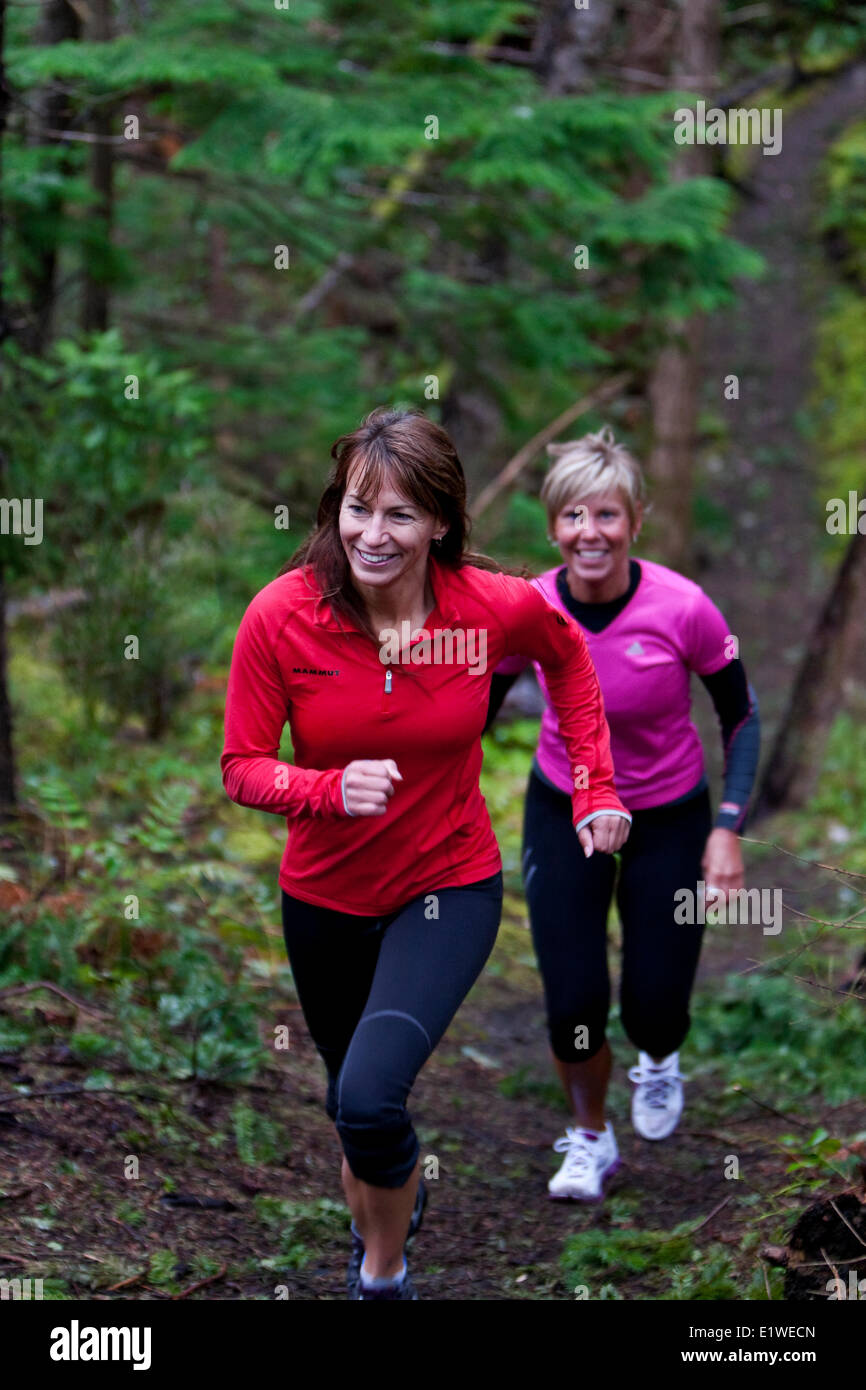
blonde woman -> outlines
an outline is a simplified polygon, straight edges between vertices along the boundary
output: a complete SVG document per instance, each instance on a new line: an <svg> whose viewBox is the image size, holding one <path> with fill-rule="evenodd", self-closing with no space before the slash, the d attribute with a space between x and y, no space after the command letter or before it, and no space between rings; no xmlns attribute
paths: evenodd
<svg viewBox="0 0 866 1390"><path fill-rule="evenodd" d="M585 858L573 842L570 814L571 776L554 709L547 698L524 808L523 875L532 931L544 985L551 1050L574 1120L553 1147L565 1157L548 1188L552 1197L596 1201L619 1162L615 1136L604 1107L613 1058L605 1033L610 999L605 922L615 892L622 925L621 1020L640 1055L633 1068L632 1124L644 1139L662 1140L675 1130L684 1104L678 1052L690 1026L689 1004L704 928L675 920L678 889L699 893L699 882L726 893L743 886L743 864L739 840L757 765L759 738L758 707L727 622L698 585L667 567L629 555L641 529L645 492L640 464L607 428L548 450L554 460L542 489L551 540L560 550L560 563L534 581L544 597L581 626L602 688L619 795L634 817L618 868L612 853ZM725 758L724 793L713 822L701 744L690 714L690 674L697 674L711 695L720 722ZM500 663L492 681L488 726L526 659L516 655Z"/></svg>

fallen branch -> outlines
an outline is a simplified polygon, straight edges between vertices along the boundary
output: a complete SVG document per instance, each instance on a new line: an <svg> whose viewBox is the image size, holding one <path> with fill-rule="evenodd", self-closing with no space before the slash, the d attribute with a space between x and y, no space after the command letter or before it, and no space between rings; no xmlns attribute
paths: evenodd
<svg viewBox="0 0 866 1390"><path fill-rule="evenodd" d="M58 995L78 1009L99 1018L108 1019L110 1015L87 1004L83 1001L76 998L60 987L51 982L41 981L30 984L10 987L0 990L0 1000L40 990L48 990Z"/></svg>
<svg viewBox="0 0 866 1390"><path fill-rule="evenodd" d="M721 1200L713 1209L692 1231L689 1235L694 1235L712 1220L733 1198L733 1193Z"/></svg>
<svg viewBox="0 0 866 1390"><path fill-rule="evenodd" d="M26 1101L38 1098L62 1098L78 1094L89 1094L93 1095L108 1093L119 1098L130 1096L135 1096L150 1100L158 1101L162 1099L161 1095L139 1089L131 1089L119 1090L114 1087L89 1087L85 1085L78 1085L65 1087L57 1087L25 1094L8 1095L3 1097L3 1104L7 1105L16 1101Z"/></svg>
<svg viewBox="0 0 866 1390"><path fill-rule="evenodd" d="M541 449L571 423L589 410L617 395L631 379L631 373L621 373L600 385L580 400L569 407L528 441L508 462L492 481L483 488L471 507L471 514L475 522L500 493L514 485L521 472L529 465Z"/></svg>
<svg viewBox="0 0 866 1390"><path fill-rule="evenodd" d="M793 1124L805 1129L812 1129L811 1124L797 1120L792 1116L790 1116L763 1102L749 1092L740 1083L735 1083L733 1089L738 1092L758 1106L764 1109L789 1123Z"/></svg>
<svg viewBox="0 0 866 1390"><path fill-rule="evenodd" d="M740 837L742 842L768 847L773 849L811 867L822 868L834 873L840 873L849 877L860 878L866 880L866 874L857 872L806 858L786 849L776 843L745 836Z"/></svg>
<svg viewBox="0 0 866 1390"><path fill-rule="evenodd" d="M858 1242L866 1248L866 1243L840 1210L833 1199L830 1199L830 1204L838 1216L855 1237ZM857 1257L861 1259L864 1257Z"/></svg>
<svg viewBox="0 0 866 1390"><path fill-rule="evenodd" d="M112 1223L117 1225L129 1236L142 1245L147 1245L147 1241L138 1233L128 1226L118 1218L114 1217L108 1218Z"/></svg>
<svg viewBox="0 0 866 1390"><path fill-rule="evenodd" d="M216 1282L223 1278L227 1272L227 1266L223 1265L219 1272L211 1276L189 1286L181 1292L171 1296L173 1300L177 1300L185 1298L190 1294L206 1286Z"/></svg>
<svg viewBox="0 0 866 1390"><path fill-rule="evenodd" d="M107 1292L114 1292L126 1287L128 1287L145 1277L149 1272L149 1270L144 1270L108 1288Z"/></svg>

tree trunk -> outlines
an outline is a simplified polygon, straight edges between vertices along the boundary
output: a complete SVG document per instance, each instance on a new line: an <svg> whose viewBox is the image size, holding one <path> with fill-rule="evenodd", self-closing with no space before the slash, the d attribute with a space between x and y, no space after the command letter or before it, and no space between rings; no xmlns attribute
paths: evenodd
<svg viewBox="0 0 866 1390"><path fill-rule="evenodd" d="M572 0L545 0L533 40L532 49L535 69L547 92L556 96L590 89L596 80L599 61L604 55L614 17L615 6L608 0L593 0L587 9L577 11Z"/></svg>
<svg viewBox="0 0 866 1390"><path fill-rule="evenodd" d="M853 534L825 604L819 616L793 687L790 701L765 772L754 811L755 820L771 812L803 806L813 793L820 773L827 736L842 701L842 683L857 640L863 640L863 606L866 601L866 535Z"/></svg>
<svg viewBox="0 0 866 1390"><path fill-rule="evenodd" d="M665 563L674 569L688 573L692 563L692 521L694 454L698 409L699 379L698 362L703 334L703 322L697 316L683 325L681 336L660 351L651 369L647 385L652 421L652 442L647 469L652 489L652 522L653 536Z"/></svg>
<svg viewBox="0 0 866 1390"><path fill-rule="evenodd" d="M113 148L109 141L113 131L113 106L101 99L91 121L91 130L98 137L92 148L90 169L91 183L96 196L93 214L99 224L106 242L110 241L113 218ZM109 321L109 287L102 272L88 263L85 273L82 313L82 328L86 332L107 330ZM88 37L97 42L108 41L112 36L112 0L92 0L92 21Z"/></svg>
<svg viewBox="0 0 866 1390"><path fill-rule="evenodd" d="M13 744L13 723L8 681L8 660L4 566L0 558L0 819L1 821L16 804L14 749Z"/></svg>
<svg viewBox="0 0 866 1390"><path fill-rule="evenodd" d="M670 341L659 353L648 380L653 440L647 467L653 489L653 527L661 553L670 567L688 572L692 565L692 516L694 468L700 388L699 365L704 329L703 316L695 316L680 324L672 324ZM645 71L650 87L652 76L664 66L666 52L673 43L674 58L668 78L673 89L699 91L709 101L717 87L719 0L692 0L680 9L674 34L671 27L677 16L665 5L649 5L650 14L634 12L633 39L627 61L630 70ZM683 147L671 167L671 177L675 182L711 171L711 147L695 145Z"/></svg>
<svg viewBox="0 0 866 1390"><path fill-rule="evenodd" d="M26 351L41 355L49 338L54 305L57 261L57 233L60 228L63 210L63 195L53 195L48 201L42 215L41 235L30 248L31 258L22 270L28 300L25 323L19 336ZM48 132L69 128L72 124L72 108L68 95L49 84L38 96L36 102L36 122L31 134L31 144L61 146L65 152L60 167L68 172L72 162L68 146ZM49 46L81 37L81 19L68 0L45 0L37 39L42 46Z"/></svg>
<svg viewBox="0 0 866 1390"><path fill-rule="evenodd" d="M6 634L5 587L2 554L0 550L0 820L15 806L15 776L11 704L8 686L8 664ZM5 73L5 34L6 0L0 0L0 190L2 190L2 157L9 102ZM0 261L0 344L10 335L5 305L4 265ZM6 473L5 458L0 451L0 495L5 495ZM2 205L0 205L0 225L2 225Z"/></svg>

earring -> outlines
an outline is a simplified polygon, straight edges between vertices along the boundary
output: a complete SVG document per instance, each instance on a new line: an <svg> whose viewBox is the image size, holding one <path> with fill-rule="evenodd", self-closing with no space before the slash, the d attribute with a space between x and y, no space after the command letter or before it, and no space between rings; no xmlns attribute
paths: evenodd
<svg viewBox="0 0 866 1390"><path fill-rule="evenodd" d="M435 545L438 547L441 547L443 538L439 537L440 538L434 538L433 543Z"/></svg>

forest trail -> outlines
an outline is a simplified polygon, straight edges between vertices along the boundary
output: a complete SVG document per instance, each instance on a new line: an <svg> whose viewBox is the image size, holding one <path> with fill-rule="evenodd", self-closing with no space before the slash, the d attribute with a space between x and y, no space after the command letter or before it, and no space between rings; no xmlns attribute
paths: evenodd
<svg viewBox="0 0 866 1390"><path fill-rule="evenodd" d="M262 1038L272 1040L274 1023L289 1022L292 1041L254 1087L232 1087L118 1075L128 1095L82 1091L75 1062L62 1047L0 1058L5 1081L53 1095L14 1096L0 1114L4 1228L0 1269L9 1278L31 1266L62 1280L66 1297L126 1299L169 1298L341 1299L348 1248L348 1218L341 1201L338 1142L322 1107L321 1066L297 1009L280 1011L263 991ZM560 1260L567 1236L596 1230L633 1251L630 1259L596 1257L583 1281L593 1299L608 1284L608 1297L672 1297L675 1262L685 1269L687 1298L708 1278L687 1252L665 1262L641 1257L641 1241L690 1221L693 1246L729 1252L740 1298L746 1281L767 1288L758 1250L766 1229L756 1217L786 1183L783 1133L810 1134L820 1123L843 1132L861 1122L854 1105L831 1111L817 1100L802 1104L795 1115L777 1113L771 1095L725 1089L724 1066L695 1068L681 1128L661 1146L642 1141L630 1130L627 1067L637 1058L615 1028L611 1114L624 1163L603 1205L584 1207L549 1202L545 1183L559 1162L550 1147L567 1120L548 1057L541 996L521 899L507 898L502 932L490 963L416 1085L411 1106L425 1165L438 1164L425 1223L409 1258L422 1299L572 1299L576 1280ZM744 651L765 712L777 716L826 578L813 554L817 511L804 443L793 422L808 390L810 325L828 277L812 234L815 172L830 136L862 111L866 67L832 80L786 123L782 154L756 160L748 178L756 196L737 213L733 233L766 256L771 275L711 322L703 370L733 440L734 473L707 472L706 489L731 512L732 542L726 554L707 554L698 578L722 608L737 614ZM705 983L762 956L762 938L721 933L708 939L699 979ZM721 379L732 370L740 374L742 399L731 404L721 400ZM121 1161L131 1150L142 1157L138 1182L124 1181ZM764 601L781 576L793 597L769 610ZM703 709L701 722L714 762L717 733ZM759 485L769 467L778 481L768 493ZM732 1155L740 1166L739 1182L725 1176ZM39 1216L48 1198L63 1220ZM238 1128L252 1125L251 1137L237 1144Z"/></svg>
<svg viewBox="0 0 866 1390"><path fill-rule="evenodd" d="M776 724L830 577L815 539L824 528L826 513L817 492L811 447L797 423L811 390L815 326L833 277L814 229L820 207L817 174L829 146L866 108L866 64L859 64L811 91L808 101L785 119L782 148L777 156L754 155L746 180L752 196L741 200L730 229L733 236L764 256L768 268L763 280L744 282L735 305L714 315L708 325L703 355L704 404L724 420L728 469L708 449L703 460L703 487L729 513L731 533L725 553L705 551L697 579L737 616L741 642L766 717ZM723 398L723 380L730 372L739 375L740 400Z"/></svg>
<svg viewBox="0 0 866 1390"><path fill-rule="evenodd" d="M764 1297L768 1281L759 1254L788 1185L786 1132L807 1138L822 1123L833 1132L851 1132L862 1119L856 1103L832 1111L817 1101L797 1105L795 1115L778 1112L772 1095L725 1086L726 1063L698 1069L686 1087L687 1109L679 1130L662 1145L640 1140L630 1128L627 1067L637 1058L614 1027L615 1064L609 1109L623 1161L602 1205L551 1203L545 1185L560 1161L550 1148L568 1118L549 1066L537 979L528 962L530 943L511 902L491 963L416 1084L411 1105L429 1189L428 1214L409 1257L421 1298L452 1300L711 1297ZM8 1084L29 1084L34 1095L10 1099L0 1116L4 1219L0 1272L8 1278L30 1272L62 1280L63 1296L90 1299L341 1299L348 1252L348 1216L342 1204L337 1137L323 1110L322 1066L296 1009L263 997L261 1036L266 1045L278 1021L290 1024L290 1045L253 1086L232 1087L119 1074L112 1095L86 1091L62 1047L30 1053L25 1064L0 1057ZM571 1235L590 1242L589 1250L562 1265L563 1244ZM136 1182L125 1180L124 1166L132 1152L141 1164ZM689 1227L660 1252L657 1244L683 1223Z"/></svg>

